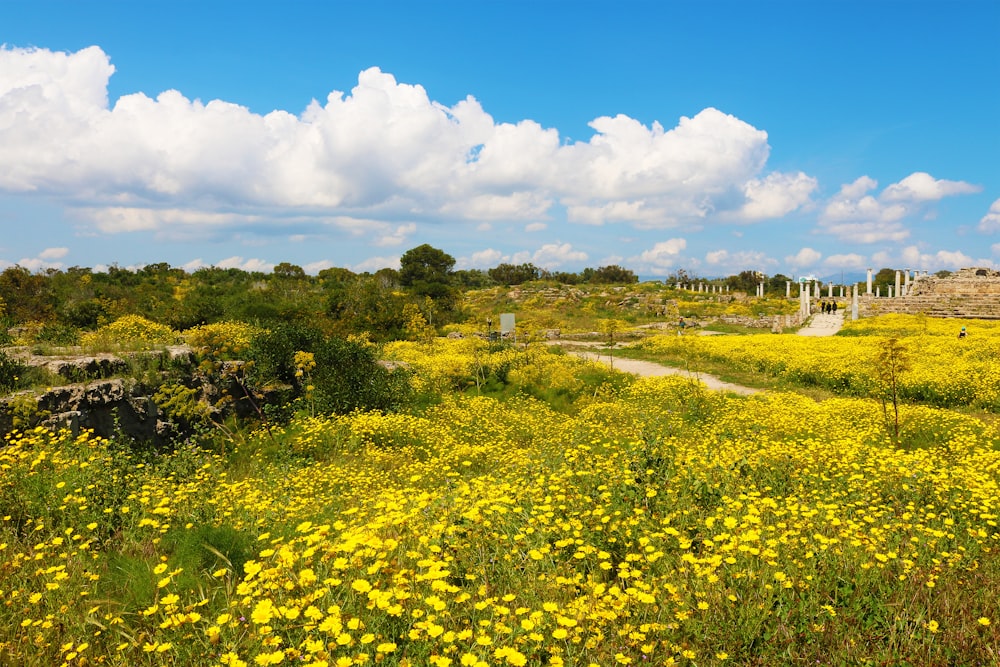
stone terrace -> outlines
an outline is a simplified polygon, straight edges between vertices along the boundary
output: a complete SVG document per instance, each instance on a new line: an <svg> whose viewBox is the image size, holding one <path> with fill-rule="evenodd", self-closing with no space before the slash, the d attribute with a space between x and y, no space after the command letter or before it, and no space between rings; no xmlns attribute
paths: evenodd
<svg viewBox="0 0 1000 667"><path fill-rule="evenodd" d="M964 268L947 277L920 276L913 281L908 294L899 297L881 298L863 294L859 295L859 310L862 317L885 313L924 314L934 317L953 318L1000 319L1000 271L984 268Z"/></svg>

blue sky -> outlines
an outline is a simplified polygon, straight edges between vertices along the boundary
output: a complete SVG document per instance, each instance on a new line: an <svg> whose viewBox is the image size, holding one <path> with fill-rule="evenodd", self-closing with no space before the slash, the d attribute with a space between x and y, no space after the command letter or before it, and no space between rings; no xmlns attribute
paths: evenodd
<svg viewBox="0 0 1000 667"><path fill-rule="evenodd" d="M994 0L686 2L465 1L461 2L211 2L3 0L0 14L0 267L138 266L159 261L190 269L216 264L266 271L279 262L293 262L313 273L332 265L363 271L396 265L405 250L427 242L455 256L458 268L488 268L507 261L567 271L618 263L651 278L682 269L706 277L757 269L768 274L836 276L881 267L935 270L1000 264L1000 4Z"/></svg>

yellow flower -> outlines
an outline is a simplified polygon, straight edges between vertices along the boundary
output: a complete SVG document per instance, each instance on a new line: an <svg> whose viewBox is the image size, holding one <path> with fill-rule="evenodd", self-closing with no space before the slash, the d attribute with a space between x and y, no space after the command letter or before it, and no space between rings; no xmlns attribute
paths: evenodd
<svg viewBox="0 0 1000 667"><path fill-rule="evenodd" d="M265 653L258 655L253 659L255 663L262 666L279 664L284 661L284 651L278 650L270 653Z"/></svg>
<svg viewBox="0 0 1000 667"><path fill-rule="evenodd" d="M277 611L270 599L264 599L258 602L251 614L251 620L258 625L263 625L268 623L277 615Z"/></svg>

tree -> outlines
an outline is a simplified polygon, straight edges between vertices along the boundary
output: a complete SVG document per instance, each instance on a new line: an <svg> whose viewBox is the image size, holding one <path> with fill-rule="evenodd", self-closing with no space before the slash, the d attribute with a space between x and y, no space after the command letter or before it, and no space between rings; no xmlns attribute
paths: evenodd
<svg viewBox="0 0 1000 667"><path fill-rule="evenodd" d="M599 284L633 284L638 282L638 278L633 272L618 265L610 265L608 266L600 267L593 272L592 276L588 282Z"/></svg>
<svg viewBox="0 0 1000 667"><path fill-rule="evenodd" d="M515 265L507 263L502 263L496 267L489 269L487 274L497 283L508 286L522 284L526 282L537 280L541 277L541 272L539 268L530 263L524 263L519 265Z"/></svg>
<svg viewBox="0 0 1000 667"><path fill-rule="evenodd" d="M273 268L273 276L280 279L297 279L301 280L306 278L306 273L300 266L286 262L281 262Z"/></svg>
<svg viewBox="0 0 1000 667"><path fill-rule="evenodd" d="M882 407L884 420L888 431L893 438L894 443L898 446L900 435L900 416L899 412L900 392L900 377L910 369L909 351L905 344L895 337L891 337L884 340L876 352L874 363L876 374L878 397ZM892 404L893 414L890 418L887 402Z"/></svg>
<svg viewBox="0 0 1000 667"><path fill-rule="evenodd" d="M883 287L882 292L884 296L886 291L884 288L895 285L895 280L896 270L889 268L881 268L873 277L873 290L876 286Z"/></svg>
<svg viewBox="0 0 1000 667"><path fill-rule="evenodd" d="M467 270L460 270L453 272L452 277L455 283L463 288L470 289L483 289L494 285L495 283L488 273L478 269L471 269Z"/></svg>
<svg viewBox="0 0 1000 667"><path fill-rule="evenodd" d="M777 294L781 296L785 295L787 288L787 283L793 279L780 273L767 279L766 284L766 290L768 293Z"/></svg>
<svg viewBox="0 0 1000 667"><path fill-rule="evenodd" d="M418 296L427 296L434 300L442 310L450 310L454 307L455 296L452 284L452 272L455 262L453 257L442 251L427 244L423 244L404 253L400 259L399 283L403 286L409 288Z"/></svg>
<svg viewBox="0 0 1000 667"><path fill-rule="evenodd" d="M0 275L0 290L6 301L6 316L11 322L19 324L30 321L47 321L54 316L54 299L47 276L30 271L26 268L17 265L6 268Z"/></svg>
<svg viewBox="0 0 1000 667"><path fill-rule="evenodd" d="M763 274L757 271L745 270L736 275L727 277L724 283L733 291L742 291L748 294L755 294L759 284L763 278Z"/></svg>

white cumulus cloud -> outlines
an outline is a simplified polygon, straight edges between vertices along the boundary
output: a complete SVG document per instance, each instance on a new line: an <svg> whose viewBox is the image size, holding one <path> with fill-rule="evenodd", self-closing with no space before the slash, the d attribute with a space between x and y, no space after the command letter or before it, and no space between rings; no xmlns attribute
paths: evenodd
<svg viewBox="0 0 1000 667"><path fill-rule="evenodd" d="M854 270L867 268L867 258L857 253L847 253L828 256L823 261L823 266L833 269L850 269Z"/></svg>
<svg viewBox="0 0 1000 667"><path fill-rule="evenodd" d="M707 265L720 274L735 274L745 270L755 270L767 273L771 269L778 265L778 261L761 251L751 250L732 251L724 249L706 252L705 260Z"/></svg>
<svg viewBox="0 0 1000 667"><path fill-rule="evenodd" d="M795 255L785 257L785 262L789 265L798 269L811 267L817 264L822 257L821 253L811 248L805 247L799 250Z"/></svg>
<svg viewBox="0 0 1000 667"><path fill-rule="evenodd" d="M878 182L867 176L863 176L848 184L842 186L840 192L827 202L820 216L818 230L848 242L871 243L888 241L899 242L910 237L910 231L905 224L908 219L931 218L935 214L928 206L944 197L978 192L981 188L964 182L935 179L927 173L915 172L898 182L888 186L877 196L870 193L878 187Z"/></svg>
<svg viewBox="0 0 1000 667"><path fill-rule="evenodd" d="M585 252L574 250L571 244L567 243L554 243L542 245L532 256L532 263L541 268L549 269L553 269L568 263L581 262L588 260L588 256Z"/></svg>
<svg viewBox="0 0 1000 667"><path fill-rule="evenodd" d="M528 119L500 124L471 96L449 106L431 100L423 86L403 83L377 68L363 70L350 92L334 91L297 114L280 109L264 115L222 100L191 100L178 90L126 94L111 103L106 90L115 70L108 55L96 46L71 53L0 47L0 191L45 193L79 209L77 217L102 233L181 229L186 236L201 228L280 230L288 217L315 218L318 225L334 218L376 220L393 227L397 233L372 232L372 245L395 243L401 221L485 222L498 220L544 225L556 204L566 208L568 220L588 224L624 223L647 228L690 226L714 221L745 222L782 216L808 204L816 180L804 174L765 171L770 151L766 132L715 108L707 108L667 129L657 121L647 126L625 115L598 118L589 123L595 134L586 141L563 142L558 131ZM905 182L912 191L926 197L925 182ZM939 191L950 193L958 187L951 182L936 182Z"/></svg>
<svg viewBox="0 0 1000 667"><path fill-rule="evenodd" d="M889 201L912 201L916 202L929 201L935 201L947 196L976 193L980 191L981 187L959 181L952 181L941 179L934 179L930 174L923 172L916 172L896 183L888 186L882 194L882 199Z"/></svg>
<svg viewBox="0 0 1000 667"><path fill-rule="evenodd" d="M980 231L990 233L1000 230L1000 199L996 199L991 205L987 214L980 219L978 227Z"/></svg>
<svg viewBox="0 0 1000 667"><path fill-rule="evenodd" d="M66 247L51 247L44 250L39 254L39 258L44 260L57 259L63 258L69 253L69 249Z"/></svg>

